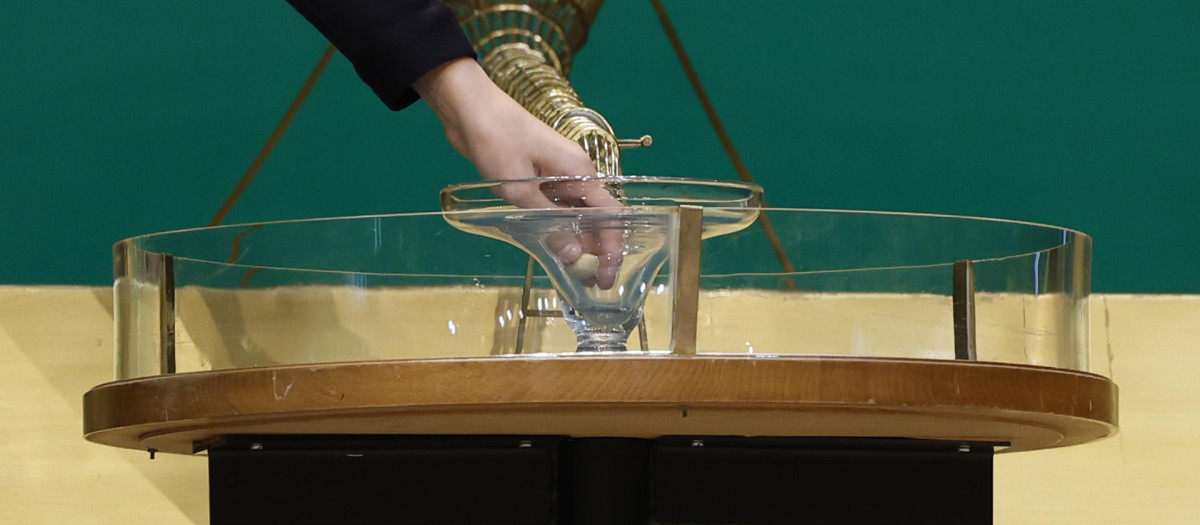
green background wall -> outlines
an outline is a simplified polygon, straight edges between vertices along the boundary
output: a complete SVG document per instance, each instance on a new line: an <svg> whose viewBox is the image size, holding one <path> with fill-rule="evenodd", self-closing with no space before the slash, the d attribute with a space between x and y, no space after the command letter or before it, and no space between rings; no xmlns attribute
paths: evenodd
<svg viewBox="0 0 1200 525"><path fill-rule="evenodd" d="M745 161L774 206L919 211L1022 219L1078 228L1095 236L1094 289L1098 291L1200 293L1200 280L1192 270L1200 251L1200 24L1200 1L913 0L886 2L853 0L732 2L720 0L668 0L667 6ZM160 2L56 0L8 0L0 15L0 283L105 283L110 280L109 245L126 236L205 224L245 170L326 44L285 2ZM283 141L227 222L432 210L441 185L479 177L446 143L436 120L422 104L399 114L386 111L340 56L331 65ZM622 136L655 135L655 147L626 154L629 173L716 178L736 178L671 52L648 0L608 0L571 78L588 103L604 112Z"/></svg>

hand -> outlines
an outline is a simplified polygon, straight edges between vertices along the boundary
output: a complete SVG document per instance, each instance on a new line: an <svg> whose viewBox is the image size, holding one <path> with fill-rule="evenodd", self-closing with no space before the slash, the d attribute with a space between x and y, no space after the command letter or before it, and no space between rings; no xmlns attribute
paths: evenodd
<svg viewBox="0 0 1200 525"><path fill-rule="evenodd" d="M461 154L473 162L485 180L509 180L562 175L595 175L595 169L592 161L579 145L564 137L532 115L496 86L476 62L468 58L460 58L442 65L418 79L414 87L442 121L449 142ZM531 192L516 195L514 205L525 207L557 207Z"/></svg>
<svg viewBox="0 0 1200 525"><path fill-rule="evenodd" d="M564 137L532 115L495 85L479 65L472 59L460 58L442 65L419 78L413 86L442 121L448 141L462 155L472 161L484 179L502 181L566 175L595 175L594 163L579 145ZM551 234L545 241L563 264L569 267L578 263L580 268L589 267L586 273L570 272L586 284L608 289L614 285L621 263L623 248L623 237L621 229L604 229L597 232L585 232L578 234ZM594 181L549 182L541 184L522 182L504 183L496 190L499 196L513 205L525 208L590 207L619 207L623 204L611 195L601 183Z"/></svg>

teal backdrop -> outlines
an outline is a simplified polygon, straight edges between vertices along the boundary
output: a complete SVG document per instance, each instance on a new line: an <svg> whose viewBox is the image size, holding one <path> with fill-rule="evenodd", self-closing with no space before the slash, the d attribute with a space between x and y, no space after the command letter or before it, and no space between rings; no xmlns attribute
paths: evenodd
<svg viewBox="0 0 1200 525"><path fill-rule="evenodd" d="M1095 1L1035 0L775 1L667 0L666 5L737 147L773 206L911 211L999 217L1069 226L1094 235L1094 291L1200 293L1200 279L1193 270L1200 255L1200 1ZM109 283L111 243L127 236L206 224L251 162L327 43L283 1L142 2L138 1L8 0L0 18L0 283ZM435 117L421 104L398 114L385 109L340 55L333 61L295 122L227 222L434 210L439 187L479 176L446 143ZM737 178L646 0L608 0L571 77L587 103L603 112L622 136L654 135L654 147L627 153L624 166L629 173L727 179Z"/></svg>

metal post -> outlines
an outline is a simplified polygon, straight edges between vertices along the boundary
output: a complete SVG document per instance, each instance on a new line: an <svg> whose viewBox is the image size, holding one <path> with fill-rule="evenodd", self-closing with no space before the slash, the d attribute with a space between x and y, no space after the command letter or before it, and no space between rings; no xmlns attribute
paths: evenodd
<svg viewBox="0 0 1200 525"><path fill-rule="evenodd" d="M531 293L531 289L535 262L531 255L527 261L526 271L521 294L519 311L520 315L518 320L517 337L514 352L516 354L522 354L524 345L525 333L531 312L528 307L529 300Z"/></svg>
<svg viewBox="0 0 1200 525"><path fill-rule="evenodd" d="M977 360L975 310L975 281L972 261L968 260L954 262L953 269L953 311L955 360Z"/></svg>
<svg viewBox="0 0 1200 525"><path fill-rule="evenodd" d="M175 332L176 311L175 306L175 282L173 256L166 254L160 254L158 261L160 265L159 280L160 359L160 374L172 374L176 373Z"/></svg>
<svg viewBox="0 0 1200 525"><path fill-rule="evenodd" d="M673 297L671 352L674 354L691 355L696 353L698 313L699 286L703 208L696 206L683 205L678 207L678 229L674 254L672 281Z"/></svg>

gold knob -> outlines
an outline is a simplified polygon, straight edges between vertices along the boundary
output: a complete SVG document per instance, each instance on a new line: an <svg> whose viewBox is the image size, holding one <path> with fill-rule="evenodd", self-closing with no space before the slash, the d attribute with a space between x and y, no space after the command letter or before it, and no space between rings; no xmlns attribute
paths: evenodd
<svg viewBox="0 0 1200 525"><path fill-rule="evenodd" d="M653 143L653 138L649 135L644 135L637 139L617 139L618 148L625 149L644 147L650 147Z"/></svg>

